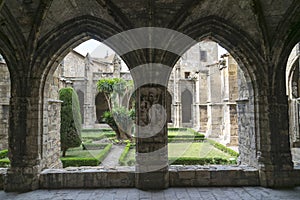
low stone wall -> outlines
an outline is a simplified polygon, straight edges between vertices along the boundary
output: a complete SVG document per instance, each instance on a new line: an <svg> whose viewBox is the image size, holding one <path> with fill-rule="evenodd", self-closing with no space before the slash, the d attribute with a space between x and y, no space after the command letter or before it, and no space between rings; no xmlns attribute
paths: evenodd
<svg viewBox="0 0 300 200"><path fill-rule="evenodd" d="M45 189L76 188L105 188L116 187L120 188L129 187L135 187L135 171L134 167L118 167L114 169L110 169L103 167L79 167L81 168L52 169L44 170L40 176L40 188ZM212 186L259 186L259 174L257 169L244 166L181 166L177 166L170 166L169 173L170 187L189 187Z"/></svg>
<svg viewBox="0 0 300 200"><path fill-rule="evenodd" d="M134 167L118 167L114 169L102 167L75 167L77 168L54 169L48 169L43 171L40 176L40 189L83 188L111 188L115 187L122 188L130 188L135 187L135 171ZM197 187L220 186L259 186L259 173L257 169L245 166L178 166L170 166L169 173L170 187ZM7 170L6 168L0 168L0 190L2 190L5 183L5 177ZM300 168L294 170L293 178L294 178L296 186L300 186Z"/></svg>
<svg viewBox="0 0 300 200"><path fill-rule="evenodd" d="M120 188L129 187L135 187L135 171L134 167L119 167L115 169L108 168L102 167L80 167L78 168L52 169L45 170L41 173L40 178L40 189L50 189L73 188L105 188L116 187Z"/></svg>
<svg viewBox="0 0 300 200"><path fill-rule="evenodd" d="M170 172L170 187L186 187L215 186L259 186L259 173L257 169L245 166L171 166L169 170Z"/></svg>

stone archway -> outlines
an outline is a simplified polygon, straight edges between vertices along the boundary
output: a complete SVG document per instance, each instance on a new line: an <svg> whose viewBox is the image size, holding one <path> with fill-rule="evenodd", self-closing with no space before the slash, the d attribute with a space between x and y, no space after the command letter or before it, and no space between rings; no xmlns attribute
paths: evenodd
<svg viewBox="0 0 300 200"><path fill-rule="evenodd" d="M291 147L292 159L295 167L300 165L300 43L298 43L293 49L290 55L287 63L286 76L287 80L286 81L287 91L289 102L289 125L290 123L289 129L290 145Z"/></svg>

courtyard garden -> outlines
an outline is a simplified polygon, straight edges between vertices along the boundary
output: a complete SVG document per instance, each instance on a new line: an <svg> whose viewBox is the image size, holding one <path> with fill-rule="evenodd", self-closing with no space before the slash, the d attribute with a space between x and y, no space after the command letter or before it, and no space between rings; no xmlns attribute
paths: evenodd
<svg viewBox="0 0 300 200"><path fill-rule="evenodd" d="M203 134L201 134L191 129L185 128L168 128L168 149L169 165L202 165L217 164L221 165L236 164L238 153L229 148L222 145L210 139L206 139ZM79 147L73 148L69 148L66 152L65 157L61 157L63 167L76 166L100 166L104 159L110 159L110 155L112 147L115 146L121 147L122 151L117 162L122 166L131 166L135 165L135 143L128 140L118 140L115 133L110 129L83 129L81 133L81 139L82 143ZM8 151L3 149L0 153L0 167L9 167L9 160L7 157Z"/></svg>

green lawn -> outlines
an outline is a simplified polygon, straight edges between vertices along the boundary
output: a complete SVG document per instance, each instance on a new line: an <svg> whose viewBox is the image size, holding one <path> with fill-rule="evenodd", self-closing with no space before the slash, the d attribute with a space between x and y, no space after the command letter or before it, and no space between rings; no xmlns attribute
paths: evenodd
<svg viewBox="0 0 300 200"><path fill-rule="evenodd" d="M235 158L235 157L228 154L214 147L214 146L207 142L202 142L198 143L169 143L168 146L168 157L173 160L177 158L219 158L228 159ZM132 161L136 160L135 159L135 148L134 148L130 150L125 159L125 163L133 163Z"/></svg>
<svg viewBox="0 0 300 200"><path fill-rule="evenodd" d="M196 158L202 157L206 157L204 158L211 157L220 157L228 159L233 157L228 154L218 149L217 149L210 144L205 142L206 143L200 142L202 143L172 143L168 144L168 151L169 157L198 157Z"/></svg>

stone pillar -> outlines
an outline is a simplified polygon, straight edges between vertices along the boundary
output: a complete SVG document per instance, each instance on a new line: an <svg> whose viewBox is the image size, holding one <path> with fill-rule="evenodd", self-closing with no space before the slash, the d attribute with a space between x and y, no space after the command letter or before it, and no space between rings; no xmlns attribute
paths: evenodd
<svg viewBox="0 0 300 200"><path fill-rule="evenodd" d="M194 113L193 126L196 130L200 130L200 85L199 87L200 82L200 80L199 82L200 77L199 73L197 73L194 75L198 78L195 81L195 93L194 98L195 96L195 101L193 111Z"/></svg>
<svg viewBox="0 0 300 200"><path fill-rule="evenodd" d="M207 129L208 116L207 115L207 105L205 104L203 105L202 103L200 106L200 128L199 130L201 133L205 133Z"/></svg>
<svg viewBox="0 0 300 200"><path fill-rule="evenodd" d="M222 128L223 112L222 114L223 104L219 104L215 103L216 104L208 104L208 128L207 133L208 137L213 138L219 138Z"/></svg>
<svg viewBox="0 0 300 200"><path fill-rule="evenodd" d="M208 125L207 136L213 138L218 138L220 135L222 128L222 118L223 104L220 102L222 101L221 96L222 98L221 91L221 73L218 65L212 65L209 67L208 84L208 103L209 101L208 108Z"/></svg>
<svg viewBox="0 0 300 200"><path fill-rule="evenodd" d="M31 98L27 97L19 96L13 96L10 101L11 108L10 111L10 122L9 133L9 158L11 162L11 166L8 170L6 178L5 191L14 191L21 192L33 190L39 188L39 174L42 168L41 165L41 138L39 126L39 116L39 104L38 97Z"/></svg>
<svg viewBox="0 0 300 200"><path fill-rule="evenodd" d="M175 66L174 73L174 84L173 82L174 88L174 95L173 99L174 105L174 127L181 127L181 103L180 98L181 100L181 94L179 89L180 89L179 85L180 81L180 65L178 62Z"/></svg>
<svg viewBox="0 0 300 200"><path fill-rule="evenodd" d="M168 148L167 125L166 118L167 120L166 105L167 88L160 86L143 86L137 89L136 107L137 113L137 124L136 163L136 187L142 189L161 189L169 187L168 159Z"/></svg>
<svg viewBox="0 0 300 200"><path fill-rule="evenodd" d="M228 145L231 146L237 146L239 145L238 138L238 122L237 117L238 119L237 112L237 105L235 104L229 104L229 111L230 127L230 140Z"/></svg>

